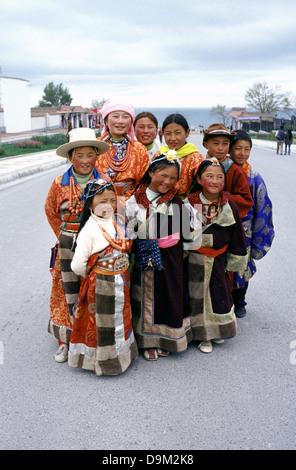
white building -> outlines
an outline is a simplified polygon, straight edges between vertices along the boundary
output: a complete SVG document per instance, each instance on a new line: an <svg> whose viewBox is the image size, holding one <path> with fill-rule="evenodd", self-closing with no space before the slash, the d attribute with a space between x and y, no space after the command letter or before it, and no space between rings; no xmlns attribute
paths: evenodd
<svg viewBox="0 0 296 470"><path fill-rule="evenodd" d="M11 133L31 131L31 116L29 96L29 81L27 80L9 77L0 76L0 127L2 132Z"/></svg>

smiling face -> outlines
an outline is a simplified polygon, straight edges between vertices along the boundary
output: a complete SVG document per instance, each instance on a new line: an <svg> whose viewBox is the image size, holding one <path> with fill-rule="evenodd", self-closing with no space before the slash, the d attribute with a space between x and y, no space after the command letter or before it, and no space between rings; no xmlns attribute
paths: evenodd
<svg viewBox="0 0 296 470"><path fill-rule="evenodd" d="M124 136L129 130L132 123L132 119L130 115L128 113L120 111L114 111L109 114L106 119L106 123L108 128L111 135L114 139L118 139Z"/></svg>
<svg viewBox="0 0 296 470"><path fill-rule="evenodd" d="M92 172L94 168L97 159L97 155L96 150L92 147L78 147L73 150L69 161L73 164L74 170L77 174L82 175L86 175Z"/></svg>
<svg viewBox="0 0 296 470"><path fill-rule="evenodd" d="M230 152L230 156L231 158L237 165L242 166L248 159L250 155L251 149L251 145L249 141L245 140L238 140L232 147Z"/></svg>
<svg viewBox="0 0 296 470"><path fill-rule="evenodd" d="M197 176L198 183L202 186L203 190L203 194L205 198L212 202L217 201L219 196L220 191L224 190L225 178L224 173L220 165L219 166L210 165L206 169L201 175L202 176Z"/></svg>
<svg viewBox="0 0 296 470"><path fill-rule="evenodd" d="M178 180L178 171L175 165L166 165L163 169L157 170L155 172L149 171L149 175L151 178L151 182L149 186L149 189L157 193L165 194L174 187Z"/></svg>
<svg viewBox="0 0 296 470"><path fill-rule="evenodd" d="M146 146L152 143L156 137L157 132L157 128L154 122L148 117L145 117L138 119L135 126L135 132L137 140Z"/></svg>
<svg viewBox="0 0 296 470"><path fill-rule="evenodd" d="M168 147L172 149L177 150L184 146L186 142L186 138L187 138L190 132L190 129L186 132L184 128L180 125L174 122L172 123L167 125L164 130L163 133L165 141Z"/></svg>
<svg viewBox="0 0 296 470"><path fill-rule="evenodd" d="M221 135L217 135L204 142L204 146L208 151L209 155L218 159L219 160L221 160L225 158L229 151L230 143L230 139L226 136Z"/></svg>

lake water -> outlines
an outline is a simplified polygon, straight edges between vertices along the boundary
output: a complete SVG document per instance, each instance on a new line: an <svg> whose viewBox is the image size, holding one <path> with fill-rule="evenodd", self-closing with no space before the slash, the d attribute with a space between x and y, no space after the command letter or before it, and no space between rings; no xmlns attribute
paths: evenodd
<svg viewBox="0 0 296 470"><path fill-rule="evenodd" d="M161 127L163 122L168 115L175 113L182 114L187 120L190 128L194 128L200 126L208 127L212 123L217 122L215 116L211 116L210 113L211 108L179 108L153 107L149 108L147 107L145 108L135 108L136 115L144 111L148 111L155 115L158 121L159 127Z"/></svg>

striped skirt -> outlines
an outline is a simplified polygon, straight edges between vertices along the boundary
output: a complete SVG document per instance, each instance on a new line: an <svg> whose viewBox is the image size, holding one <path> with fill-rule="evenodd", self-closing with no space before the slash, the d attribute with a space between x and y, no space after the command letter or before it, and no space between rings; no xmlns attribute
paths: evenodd
<svg viewBox="0 0 296 470"><path fill-rule="evenodd" d="M132 328L129 288L130 281L127 269L123 274L103 274L92 271L89 276L82 283L79 296L79 300L75 314L73 329L70 340L68 362L71 367L76 367L94 371L96 375L117 375L123 373L138 356L138 351Z"/></svg>
<svg viewBox="0 0 296 470"><path fill-rule="evenodd" d="M48 328L48 332L52 334L60 341L67 344L69 343L72 327L72 314L73 308L78 299L80 284L80 278L71 269L71 262L74 255L72 248L74 240L74 234L70 232L61 231L59 242L58 255L56 259L53 274L51 295L50 304L50 318Z"/></svg>

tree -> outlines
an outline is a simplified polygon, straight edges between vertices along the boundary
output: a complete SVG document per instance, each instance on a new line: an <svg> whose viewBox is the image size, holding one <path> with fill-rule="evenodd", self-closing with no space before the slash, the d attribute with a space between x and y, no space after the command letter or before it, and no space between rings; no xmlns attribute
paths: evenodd
<svg viewBox="0 0 296 470"><path fill-rule="evenodd" d="M278 87L274 89L270 88L266 82L261 83L256 83L250 88L249 88L245 94L245 100L247 104L253 109L263 114L273 114L274 112L287 106L288 99L286 95L280 92Z"/></svg>
<svg viewBox="0 0 296 470"><path fill-rule="evenodd" d="M228 111L225 106L221 105L218 104L216 107L212 107L210 111L210 115L215 116L218 120L219 123L223 123L226 126L229 122Z"/></svg>
<svg viewBox="0 0 296 470"><path fill-rule="evenodd" d="M38 106L41 107L57 107L63 105L70 105L73 99L70 94L68 88L64 88L62 83L55 86L53 82L49 82L44 88L43 93L42 100L39 101Z"/></svg>
<svg viewBox="0 0 296 470"><path fill-rule="evenodd" d="M100 100L92 100L91 104L91 108L100 108L98 109L102 108L102 107L107 100L108 102L108 99L103 98Z"/></svg>

